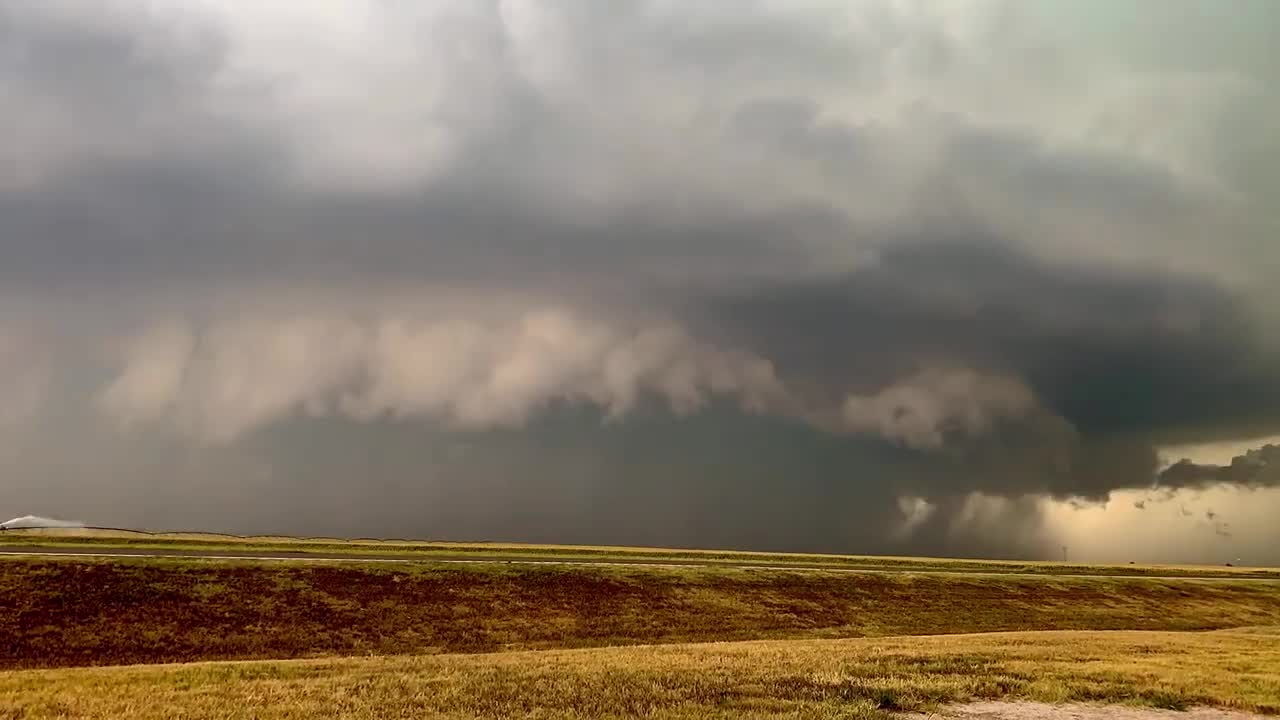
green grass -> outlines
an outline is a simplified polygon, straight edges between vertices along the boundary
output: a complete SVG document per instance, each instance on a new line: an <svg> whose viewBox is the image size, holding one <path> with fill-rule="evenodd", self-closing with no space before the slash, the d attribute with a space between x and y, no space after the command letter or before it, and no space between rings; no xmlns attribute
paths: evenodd
<svg viewBox="0 0 1280 720"><path fill-rule="evenodd" d="M10 559L0 563L0 669L232 659L275 659L319 656L493 651L734 640L823 638L1028 630L1200 630L1280 623L1280 582L997 575L794 572L691 568L670 569L580 566L275 563L194 561Z"/></svg>
<svg viewBox="0 0 1280 720"><path fill-rule="evenodd" d="M618 718L887 718L890 711L929 711L947 703L984 699L1027 699L1051 702L1108 702L1177 709L1208 705L1274 714L1280 713L1280 636L1257 631L1198 633L1126 632L1047 632L935 637L747 642L462 655L412 656L9 672L0 675L0 718L205 718L273 720L319 718Z"/></svg>
<svg viewBox="0 0 1280 720"><path fill-rule="evenodd" d="M1095 575L1169 577L1247 577L1280 580L1280 569L1201 566L1077 564L1046 562L896 557L676 549L486 543L421 542L402 540L343 540L320 538L242 537L189 533L147 535L118 531L57 530L35 531L16 530L0 535L0 545L37 548L92 548L104 550L116 548L219 552L281 552L307 554L336 554L370 557L408 557L425 559L517 559L700 563L705 564L746 563L770 566L818 566L842 569L923 572L952 572L1063 575Z"/></svg>

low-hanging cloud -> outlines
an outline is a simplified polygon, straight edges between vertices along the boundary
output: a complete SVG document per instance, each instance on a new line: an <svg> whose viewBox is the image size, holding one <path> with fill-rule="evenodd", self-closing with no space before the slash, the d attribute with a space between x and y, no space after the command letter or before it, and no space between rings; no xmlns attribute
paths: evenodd
<svg viewBox="0 0 1280 720"><path fill-rule="evenodd" d="M987 434L996 422L1017 420L1034 410L1037 405L1033 392L1019 379L994 375L982 375L969 369L927 369L882 389L872 396L850 395L841 407L841 420L844 428L852 432L874 432L890 440L915 448L935 448L941 446L949 435L973 437Z"/></svg>
<svg viewBox="0 0 1280 720"><path fill-rule="evenodd" d="M556 403L587 404L598 408L605 420L618 420L652 396L679 417L700 410L714 397L730 398L744 411L799 420L825 432L868 434L918 450L938 449L949 440L974 440L1040 409L1032 390L1016 377L961 368L928 368L871 393L803 404L788 389L767 358L697 340L673 321L603 321L566 308L548 307L480 313L401 311L369 317L354 313L263 312L258 318L215 317L200 324L174 318L153 323L124 344L121 369L100 393L98 407L123 425L164 420L209 442L229 442L251 430L298 415L340 415L363 423L385 417L435 419L460 430L523 426Z"/></svg>
<svg viewBox="0 0 1280 720"><path fill-rule="evenodd" d="M619 418L632 410L647 394L661 399L677 416L695 412L715 396L730 396L748 413L781 409L786 396L767 359L698 343L675 325L660 323L621 327L589 319L563 308L524 309L499 317L396 315L365 321L352 317L315 315L214 319L198 330L183 322L162 323L142 333L127 347L124 368L99 397L102 408L120 421L169 420L209 441L226 442L260 426L299 414L345 416L363 422L383 417L436 419L461 430L521 426L550 405L584 403L598 407L607 418Z"/></svg>

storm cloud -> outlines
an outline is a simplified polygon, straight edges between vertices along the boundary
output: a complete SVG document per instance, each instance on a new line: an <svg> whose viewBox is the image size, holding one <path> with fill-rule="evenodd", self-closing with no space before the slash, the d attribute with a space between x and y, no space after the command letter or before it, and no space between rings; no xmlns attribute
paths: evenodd
<svg viewBox="0 0 1280 720"><path fill-rule="evenodd" d="M1228 466L1162 460L1163 447L1280 435L1280 335L1276 193L1280 193L1280 99L1263 29L1280 22L1271 2L1193 2L1140 12L1169 42L1150 48L1130 3L840 2L699 4L502 1L401 3L104 2L0 0L0 427L1 505L106 524L281 532L1040 556L1057 553L1045 502L1104 504L1114 493L1274 487L1269 447Z"/></svg>
<svg viewBox="0 0 1280 720"><path fill-rule="evenodd" d="M1208 486L1218 484L1252 487L1268 487L1280 484L1280 445L1268 444L1233 459L1229 465L1223 466L1200 464L1184 459L1165 469L1160 474L1161 483L1186 486ZM1208 519L1213 520L1216 514L1211 509L1205 513Z"/></svg>

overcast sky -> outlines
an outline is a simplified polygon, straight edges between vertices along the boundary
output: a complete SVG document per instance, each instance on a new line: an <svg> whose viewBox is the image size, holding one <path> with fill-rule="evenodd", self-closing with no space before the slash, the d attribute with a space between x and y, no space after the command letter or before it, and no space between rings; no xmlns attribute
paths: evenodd
<svg viewBox="0 0 1280 720"><path fill-rule="evenodd" d="M1028 557L1150 561L1280 563L1280 322L1280 124L1280 68L1269 55L1280 15L1273 0L1078 1L821 0L309 2L0 0L0 515L40 514L102 525L230 531Z"/></svg>

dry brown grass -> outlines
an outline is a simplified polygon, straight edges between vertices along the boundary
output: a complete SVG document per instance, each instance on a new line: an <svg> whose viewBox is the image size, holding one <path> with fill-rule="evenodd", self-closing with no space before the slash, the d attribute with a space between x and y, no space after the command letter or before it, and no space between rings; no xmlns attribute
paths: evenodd
<svg viewBox="0 0 1280 720"><path fill-rule="evenodd" d="M1280 615L1280 583L1099 578L835 573L686 569L509 566L347 565L189 561L8 560L0 564L0 668L313 657L318 656L483 651L727 640L848 637L1022 630L1091 629L1197 630L1276 623Z"/></svg>
<svg viewBox="0 0 1280 720"><path fill-rule="evenodd" d="M1204 705L1280 714L1280 643L1276 635L1261 633L1056 632L930 637L659 646L468 655L418 656L12 672L0 674L0 718L225 718L289 719L324 718L545 718L872 718L893 710L928 710L943 703L1017 697L1052 702L1114 702L1176 709Z"/></svg>

